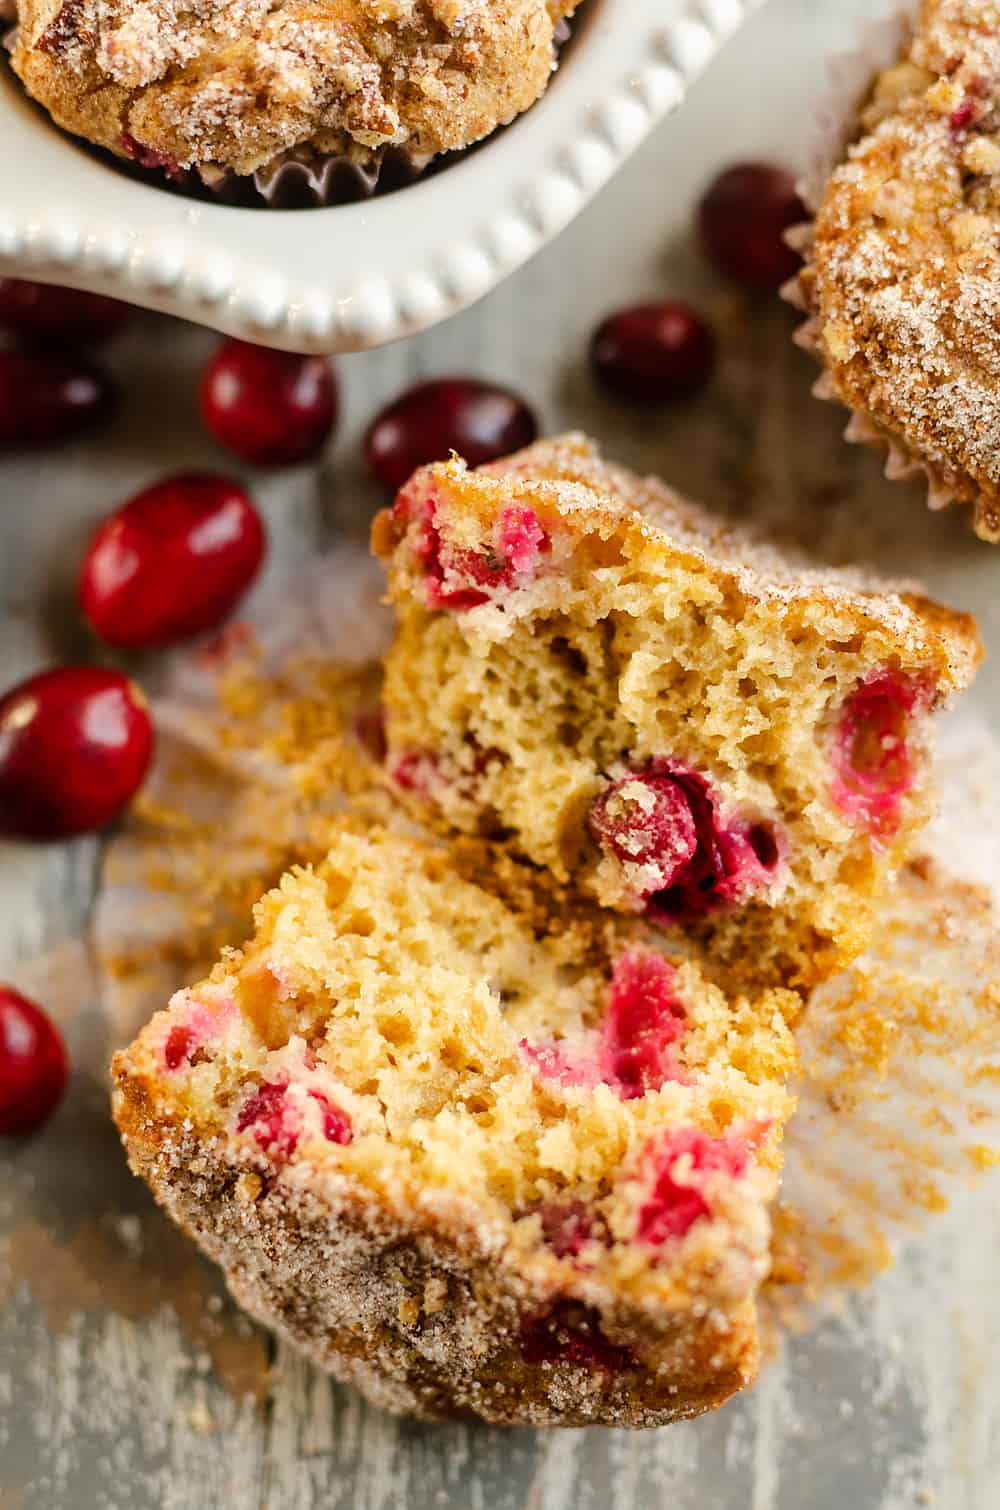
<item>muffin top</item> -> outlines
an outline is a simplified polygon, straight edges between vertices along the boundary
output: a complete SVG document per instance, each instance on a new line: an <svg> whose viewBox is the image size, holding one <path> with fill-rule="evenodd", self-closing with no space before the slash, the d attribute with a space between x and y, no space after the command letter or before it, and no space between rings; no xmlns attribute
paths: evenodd
<svg viewBox="0 0 1000 1510"><path fill-rule="evenodd" d="M870 423L862 437L889 441L898 473L914 462L928 474L934 502L960 501L974 504L976 529L985 539L1000 540L1000 139L1000 5L979 0L925 0L914 36L898 62L880 76L860 116L862 135L829 180L816 220L814 250L801 282L806 304L816 319L809 338L830 372L835 394Z"/></svg>
<svg viewBox="0 0 1000 1510"><path fill-rule="evenodd" d="M62 127L106 149L168 171L207 166L247 174L304 142L324 153L404 145L417 159L464 147L511 120L542 94L554 65L554 28L576 0L19 0L19 22L12 53L13 66L28 90Z"/></svg>

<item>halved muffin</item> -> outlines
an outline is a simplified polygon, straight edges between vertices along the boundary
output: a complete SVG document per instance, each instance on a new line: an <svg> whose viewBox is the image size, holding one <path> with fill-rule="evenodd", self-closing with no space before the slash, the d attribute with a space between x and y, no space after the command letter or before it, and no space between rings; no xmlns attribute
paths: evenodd
<svg viewBox="0 0 1000 1510"><path fill-rule="evenodd" d="M540 444L495 466L470 472L459 459L419 471L375 523L374 549L385 560L399 629L386 661L385 701L389 780L422 819L446 829L492 836L609 909L640 915L675 939L693 940L705 964L743 980L809 986L859 954L868 937L874 901L928 813L929 738L933 712L971 680L981 650L972 619L857 572L820 571L693 507L661 484L603 463L589 441L572 436Z"/></svg>
<svg viewBox="0 0 1000 1510"><path fill-rule="evenodd" d="M689 961L665 951L663 934L590 908L567 913L531 876L473 846L461 857L426 842L342 825L323 864L290 872L256 907L256 933L241 953L227 953L205 983L179 993L115 1061L115 1114L133 1166L168 1210L224 1268L236 1299L327 1368L387 1408L433 1417L473 1415L501 1423L654 1425L716 1406L753 1377L759 1354L754 1298L769 1269L769 1202L775 1193L795 1055L790 1028L800 999L783 989L727 998Z"/></svg>

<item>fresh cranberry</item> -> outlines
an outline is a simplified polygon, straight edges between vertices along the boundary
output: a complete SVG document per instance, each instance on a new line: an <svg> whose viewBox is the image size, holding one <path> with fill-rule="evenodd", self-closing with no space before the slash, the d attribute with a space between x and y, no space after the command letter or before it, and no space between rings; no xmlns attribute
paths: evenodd
<svg viewBox="0 0 1000 1510"><path fill-rule="evenodd" d="M134 313L131 307L117 300L89 292L17 279L0 279L0 328L33 343L74 347L101 344L122 327Z"/></svg>
<svg viewBox="0 0 1000 1510"><path fill-rule="evenodd" d="M109 377L93 364L78 357L0 350L0 449L33 449L54 446L96 427L109 418L117 404L117 390Z"/></svg>
<svg viewBox="0 0 1000 1510"><path fill-rule="evenodd" d="M659 1246L670 1240L683 1238L695 1223L711 1213L703 1191L706 1177L719 1173L735 1179L745 1174L750 1158L750 1147L746 1138L731 1134L723 1138L714 1138L696 1129L681 1129L665 1136L651 1151L654 1167L653 1181L648 1197L639 1211L638 1239L650 1246ZM684 1173L677 1167L683 1158L685 1165Z"/></svg>
<svg viewBox="0 0 1000 1510"><path fill-rule="evenodd" d="M588 823L599 846L622 864L626 882L653 922L682 921L743 900L770 886L781 857L779 840L768 825L721 821L709 783L699 774L674 761L660 759L610 785L595 801Z"/></svg>
<svg viewBox="0 0 1000 1510"><path fill-rule="evenodd" d="M613 783L595 801L590 814L590 827L599 844L614 855L622 864L643 867L643 890L651 892L669 887L677 874L696 853L698 838L694 815L682 785L671 775L636 773Z"/></svg>
<svg viewBox="0 0 1000 1510"><path fill-rule="evenodd" d="M598 382L614 396L636 404L658 405L694 396L708 381L714 364L714 342L710 330L694 311L683 303L669 301L639 305L619 311L604 319L593 335L590 348L590 362Z"/></svg>
<svg viewBox="0 0 1000 1510"><path fill-rule="evenodd" d="M670 1049L684 1034L687 1023L685 1010L676 993L675 971L658 953L635 948L619 957L613 969L610 998L602 1026L601 1060L606 1082L614 1086L623 1100L637 1099L682 1075Z"/></svg>
<svg viewBox="0 0 1000 1510"><path fill-rule="evenodd" d="M0 985L0 1135L25 1133L38 1126L49 1117L63 1096L68 1076L68 1061L62 1036L49 1018L36 1004L8 986Z"/></svg>
<svg viewBox="0 0 1000 1510"><path fill-rule="evenodd" d="M152 754L154 732L145 702L137 687L118 672L90 666L59 668L27 679L0 698L0 835L34 839L58 839L102 828L120 812L143 782Z"/></svg>
<svg viewBox="0 0 1000 1510"><path fill-rule="evenodd" d="M534 1044L523 1038L518 1046L536 1074L565 1087L593 1088L600 1084L608 1085L621 1100L634 1100L660 1088L668 1081L683 1081L684 1073L671 1048L684 1034L688 1023L685 1010L676 993L675 973L671 965L654 951L634 949L620 956L613 969L609 1000L599 1033L588 1033L575 1040Z"/></svg>
<svg viewBox="0 0 1000 1510"><path fill-rule="evenodd" d="M520 1349L523 1360L530 1365L562 1363L614 1373L635 1366L637 1359L630 1348L612 1342L603 1335L598 1312L592 1308L565 1301L557 1301L554 1305L525 1317L520 1329Z"/></svg>
<svg viewBox="0 0 1000 1510"><path fill-rule="evenodd" d="M890 836L899 825L902 800L917 780L917 766L906 741L913 713L928 702L928 688L902 673L887 668L860 684L846 701L840 717L832 758L836 774L833 797L842 811L862 821L874 836Z"/></svg>
<svg viewBox="0 0 1000 1510"><path fill-rule="evenodd" d="M94 630L104 641L119 648L154 648L177 643L216 625L242 596L260 568L266 548L265 530L251 500L239 486L220 477L190 474L168 479L136 495L103 522L93 537L84 561L80 586L81 609Z"/></svg>
<svg viewBox="0 0 1000 1510"><path fill-rule="evenodd" d="M798 195L794 176L785 168L771 164L752 162L735 165L721 173L712 183L701 202L698 213L699 232L705 253L720 271L744 287L757 292L774 292L800 268L800 257L785 243L784 232L807 219L807 213Z"/></svg>
<svg viewBox="0 0 1000 1510"><path fill-rule="evenodd" d="M454 450L472 466L482 465L531 444L538 434L536 419L526 403L511 391L475 379L454 377L427 381L410 388L377 415L364 437L363 450L366 463L373 476L392 492L400 488L419 466L447 459Z"/></svg>
<svg viewBox="0 0 1000 1510"><path fill-rule="evenodd" d="M290 354L230 339L222 344L204 371L200 389L201 414L206 427L218 442L248 462L263 466L293 465L314 457L328 441L338 414L338 393L332 364L325 358Z"/></svg>

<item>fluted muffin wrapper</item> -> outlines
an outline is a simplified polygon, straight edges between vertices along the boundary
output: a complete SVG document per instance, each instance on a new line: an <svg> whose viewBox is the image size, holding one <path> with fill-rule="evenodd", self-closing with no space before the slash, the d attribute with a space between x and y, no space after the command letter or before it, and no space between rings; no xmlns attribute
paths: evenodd
<svg viewBox="0 0 1000 1510"><path fill-rule="evenodd" d="M1000 860L992 834L992 795L1000 786L1000 744L972 714L945 720L939 775L943 811L920 844L928 859L905 874L893 903L892 949L878 948L813 994L799 1032L802 1067L799 1109L786 1134L785 1202L776 1222L775 1279L765 1292L765 1317L778 1337L788 1328L811 1324L850 1288L865 1283L973 1182L1000 1156ZM255 602L252 614L212 641L177 655L152 710L159 737L156 768L132 816L107 849L94 920L94 944L110 1045L123 1046L178 987L203 976L225 942L239 944L250 931L249 906L296 854L322 843L323 823L346 802L334 781L319 780L302 748L282 747L281 729L309 724L302 709L323 706L330 675L360 682L357 728L377 711L377 664L392 631L378 569L360 544L343 546ZM939 878L956 856L961 856L962 880ZM213 895L205 877L227 877L233 888Z"/></svg>
<svg viewBox="0 0 1000 1510"><path fill-rule="evenodd" d="M817 103L807 164L798 185L802 199L810 213L818 212L830 174L843 161L847 145L858 130L858 107L875 78L900 56L919 11L919 0L911 0L893 7L885 16L862 27L852 48L834 57L828 64L829 86ZM902 438L883 427L865 410L846 405L828 372L821 373L812 390L817 399L838 403L850 410L844 438L850 443L868 446L884 456L884 474L891 481L918 481L925 487L928 507L935 511L963 503L940 468L911 449ZM823 356L818 338L819 320L812 314L802 277L796 276L781 290L785 299L807 317L795 334L796 344L822 364ZM978 499L974 505L974 529L988 543L1000 543L1000 524L986 500ZM806 270L810 266L813 241L812 220L789 232L787 240L802 253Z"/></svg>

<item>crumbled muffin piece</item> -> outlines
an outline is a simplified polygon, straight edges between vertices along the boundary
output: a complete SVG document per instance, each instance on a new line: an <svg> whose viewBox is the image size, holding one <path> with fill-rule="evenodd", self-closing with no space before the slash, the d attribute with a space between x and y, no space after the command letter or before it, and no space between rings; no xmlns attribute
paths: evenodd
<svg viewBox="0 0 1000 1510"><path fill-rule="evenodd" d="M591 913L588 928L544 932L489 890L489 868L465 880L446 849L376 830L362 836L344 825L322 865L290 872L256 907L256 933L241 953L229 953L202 985L180 992L115 1061L115 1114L132 1163L165 1207L223 1267L237 1300L381 1406L432 1417L472 1414L502 1423L651 1425L716 1406L753 1377L759 1356L754 1299L770 1265L768 1205L775 1191L795 1057L790 1027L800 1000L782 989L728 998L642 922Z"/></svg>
<svg viewBox="0 0 1000 1510"><path fill-rule="evenodd" d="M981 649L971 619L856 573L817 571L702 513L660 485L605 464L582 437L565 437L473 473L459 460L420 470L376 522L373 545L386 562L399 629L386 665L387 776L426 822L496 838L611 909L634 914L697 943L706 964L749 980L807 986L856 956L867 940L873 902L929 809L926 776L930 714L970 680Z"/></svg>

